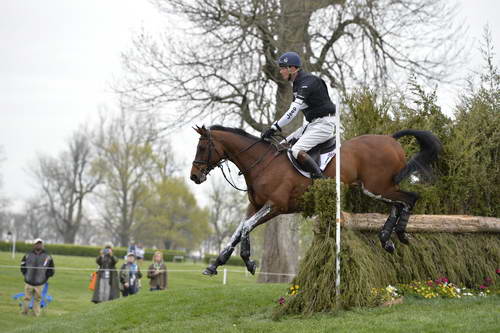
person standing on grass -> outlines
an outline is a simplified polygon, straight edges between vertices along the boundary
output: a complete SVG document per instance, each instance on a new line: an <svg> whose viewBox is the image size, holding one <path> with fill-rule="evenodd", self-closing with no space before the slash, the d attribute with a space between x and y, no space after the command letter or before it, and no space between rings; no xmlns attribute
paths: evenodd
<svg viewBox="0 0 500 333"><path fill-rule="evenodd" d="M113 256L113 253L111 245L106 245L104 249L100 251L100 255L97 257L96 261L99 266L97 273L97 279L93 296L91 301L97 304L98 303L119 298L119 285L118 274L116 268L116 264L118 261L117 257Z"/></svg>
<svg viewBox="0 0 500 333"><path fill-rule="evenodd" d="M121 289L123 297L130 295L136 294L139 290L139 280L142 276L139 266L135 263L135 254L130 252L127 256L127 262L122 265L120 272L120 280L122 287Z"/></svg>
<svg viewBox="0 0 500 333"><path fill-rule="evenodd" d="M145 251L142 244L140 243L138 243L135 247L135 255L137 262L139 265L141 264L143 259L144 259Z"/></svg>
<svg viewBox="0 0 500 333"><path fill-rule="evenodd" d="M24 276L25 286L23 307L22 314L27 315L29 310L29 305L33 296L34 299L33 304L33 309L34 315L38 317L41 312L40 301L41 303L42 291L43 286L47 282L49 278L53 276L55 272L53 259L44 249L44 244L42 239L39 238L34 241L33 250L24 256L21 261L21 272Z"/></svg>
<svg viewBox="0 0 500 333"><path fill-rule="evenodd" d="M164 290L168 288L168 280L167 269L165 264L163 260L163 255L161 251L155 251L153 258L153 263L149 266L147 276L150 280L150 291Z"/></svg>

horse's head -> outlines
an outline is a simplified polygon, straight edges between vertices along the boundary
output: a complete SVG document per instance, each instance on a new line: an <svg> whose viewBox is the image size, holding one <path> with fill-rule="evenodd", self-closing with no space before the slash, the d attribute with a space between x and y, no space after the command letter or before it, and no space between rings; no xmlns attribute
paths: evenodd
<svg viewBox="0 0 500 333"><path fill-rule="evenodd" d="M192 166L190 179L197 184L203 183L206 179L209 172L221 163L226 157L224 150L224 148L220 142L214 139L210 130L205 128L205 126L200 127L196 126L194 129L200 136L194 161L192 162Z"/></svg>

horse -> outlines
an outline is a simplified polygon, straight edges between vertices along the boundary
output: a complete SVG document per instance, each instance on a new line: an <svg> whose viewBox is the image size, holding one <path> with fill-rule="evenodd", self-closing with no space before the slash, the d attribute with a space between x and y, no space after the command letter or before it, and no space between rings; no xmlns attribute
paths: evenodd
<svg viewBox="0 0 500 333"><path fill-rule="evenodd" d="M195 126L195 131L200 135L195 156L192 165L190 179L197 184L203 183L213 168L222 167L223 162L230 161L236 165L246 182L249 202L246 215L214 262L202 272L206 275L217 275L217 267L225 264L233 252L236 245L241 242L240 255L250 273L255 275L256 265L250 258L250 232L256 227L281 214L295 213L300 211L300 197L314 181L299 173L288 159L285 149L279 149L279 145L272 143L252 135L241 129L214 125L208 128ZM340 176L341 182L349 186L361 186L364 193L391 205L391 211L378 236L384 249L392 254L396 248L390 237L394 230L401 244L409 244L409 239L405 231L411 212L420 196L416 193L401 190L398 184L417 170L428 175L431 171L431 164L437 160L442 147L438 138L429 131L406 129L391 135L362 135L343 142L340 151L341 165ZM421 149L406 163L405 151L397 140L404 136L414 136ZM335 178L335 156L324 169L325 177Z"/></svg>

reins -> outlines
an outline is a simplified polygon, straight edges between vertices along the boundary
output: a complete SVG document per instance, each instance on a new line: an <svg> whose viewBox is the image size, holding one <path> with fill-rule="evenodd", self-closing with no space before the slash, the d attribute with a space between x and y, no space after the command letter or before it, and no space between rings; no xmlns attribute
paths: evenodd
<svg viewBox="0 0 500 333"><path fill-rule="evenodd" d="M201 164L205 165L208 167L200 172L206 177L215 167L219 167L221 170L225 180L235 189L241 191L248 192L248 189L242 189L236 186L234 181L231 176L231 180L227 177L223 167L224 162L225 162L230 173L229 165L227 163L230 157L234 160L237 156L249 150L262 140L258 140L252 143L235 154L231 156L225 152L222 154L217 150L213 142L211 131L207 129L208 135L202 138L206 139L208 142L208 149L207 160L194 160L192 165ZM264 160L273 149L276 151L275 157L279 155L280 152L284 150L283 146L274 140L272 141L268 141L270 144L265 152L247 168L238 172L239 176L247 174L247 173ZM218 163L212 164L210 163L212 155L212 147L220 159Z"/></svg>

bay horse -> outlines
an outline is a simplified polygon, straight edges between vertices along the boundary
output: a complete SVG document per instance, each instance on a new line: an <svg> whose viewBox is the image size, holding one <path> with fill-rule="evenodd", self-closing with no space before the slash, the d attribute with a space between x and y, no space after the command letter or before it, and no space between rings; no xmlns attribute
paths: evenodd
<svg viewBox="0 0 500 333"><path fill-rule="evenodd" d="M247 185L249 202L246 218L241 221L226 247L221 252L213 263L204 270L203 275L217 275L217 267L225 264L233 252L236 245L241 241L240 254L249 272L255 275L256 263L250 259L250 233L254 228L278 215L299 212L299 199L313 181L300 174L289 161L285 150L280 150L273 144L239 129L215 125L208 128L204 126L193 128L200 135L195 158L192 164L190 179L197 184L203 184L211 170L228 160L235 164L244 176ZM410 244L405 230L412 209L419 198L419 194L401 190L398 184L415 171L430 173L431 164L436 161L441 150L441 144L438 138L428 131L414 130L409 129L400 131L392 135L362 135L343 142L341 146L341 180L343 184L361 186L365 194L392 205L390 215L379 233L379 238L384 249L391 253L396 249L390 238L393 229L401 243ZM420 150L406 163L405 153L397 139L404 136L414 136L419 144ZM333 158L324 170L324 176L335 178L335 158Z"/></svg>

